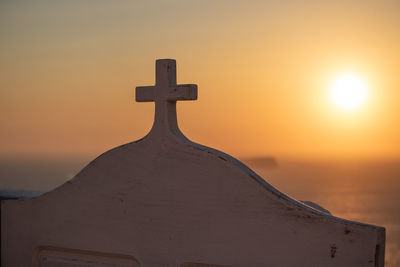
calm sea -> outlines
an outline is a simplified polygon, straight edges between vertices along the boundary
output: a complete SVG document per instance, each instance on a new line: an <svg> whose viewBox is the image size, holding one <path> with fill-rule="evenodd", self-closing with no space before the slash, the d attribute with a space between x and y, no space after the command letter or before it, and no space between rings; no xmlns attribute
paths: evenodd
<svg viewBox="0 0 400 267"><path fill-rule="evenodd" d="M242 160L247 164L269 183L285 193L298 200L306 200L314 202L329 210L333 215L348 219L386 227L387 234L386 251L386 266L391 267L400 266L400 162L313 162L287 161L278 159L276 167L268 161L263 164L263 160ZM41 192L50 190L72 177L89 162L82 160L65 160L57 159L47 160L39 159L35 160L7 159L2 158L0 162L0 195L12 194L37 195Z"/></svg>

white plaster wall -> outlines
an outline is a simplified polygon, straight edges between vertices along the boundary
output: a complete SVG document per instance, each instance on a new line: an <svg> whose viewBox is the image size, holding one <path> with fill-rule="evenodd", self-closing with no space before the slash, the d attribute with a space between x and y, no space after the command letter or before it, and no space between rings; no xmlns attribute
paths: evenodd
<svg viewBox="0 0 400 267"><path fill-rule="evenodd" d="M30 266L37 246L51 246L130 255L138 259L141 266L177 266L185 262L199 262L232 266L350 266L354 267L379 266L375 264L376 245L380 245L381 253L384 248L384 228L354 223L322 214L298 203L277 192L253 173L228 156L210 149L171 138L154 142L146 138L140 142L128 144L107 152L92 162L72 180L56 190L31 200L2 202L2 262L4 266Z"/></svg>

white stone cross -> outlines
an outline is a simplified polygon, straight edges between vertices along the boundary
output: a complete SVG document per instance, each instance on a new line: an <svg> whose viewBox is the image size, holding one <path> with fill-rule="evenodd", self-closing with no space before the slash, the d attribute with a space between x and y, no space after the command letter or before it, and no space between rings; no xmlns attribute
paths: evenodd
<svg viewBox="0 0 400 267"><path fill-rule="evenodd" d="M177 125L176 110L176 101L181 100L197 100L197 85L193 84L186 84L178 85L176 81L176 61L172 59L160 59L156 61L156 82L155 86L144 86L136 87L136 102L155 102L155 117L153 127L150 134L157 132L164 131L172 131L172 133L181 135Z"/></svg>

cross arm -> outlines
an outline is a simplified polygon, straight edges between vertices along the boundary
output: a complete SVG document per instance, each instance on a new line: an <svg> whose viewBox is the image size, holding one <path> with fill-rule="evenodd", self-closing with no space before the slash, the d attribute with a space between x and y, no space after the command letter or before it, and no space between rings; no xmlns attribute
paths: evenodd
<svg viewBox="0 0 400 267"><path fill-rule="evenodd" d="M136 87L136 92L135 99L136 97L136 102L150 102L155 101L155 87L153 86L139 86L141 87Z"/></svg>
<svg viewBox="0 0 400 267"><path fill-rule="evenodd" d="M156 86L144 86L136 87L136 102L150 102L158 100L174 101L183 100L197 100L197 85L193 84L183 84L181 85L176 85L172 87L168 87L164 89L166 91L158 91L161 89Z"/></svg>
<svg viewBox="0 0 400 267"><path fill-rule="evenodd" d="M173 87L169 88L168 99L169 101L186 100L196 100L197 98L197 85L195 84L180 84L182 85L177 85Z"/></svg>

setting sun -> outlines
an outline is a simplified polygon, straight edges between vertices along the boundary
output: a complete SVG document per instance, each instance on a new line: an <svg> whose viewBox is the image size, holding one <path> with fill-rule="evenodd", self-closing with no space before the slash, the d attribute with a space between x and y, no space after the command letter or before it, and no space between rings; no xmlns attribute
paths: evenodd
<svg viewBox="0 0 400 267"><path fill-rule="evenodd" d="M343 74L338 76L331 82L330 91L330 96L331 100L335 106L343 110L353 110L362 107L365 103L367 99L368 93L368 87L366 81L360 76L355 75L351 74Z"/></svg>

